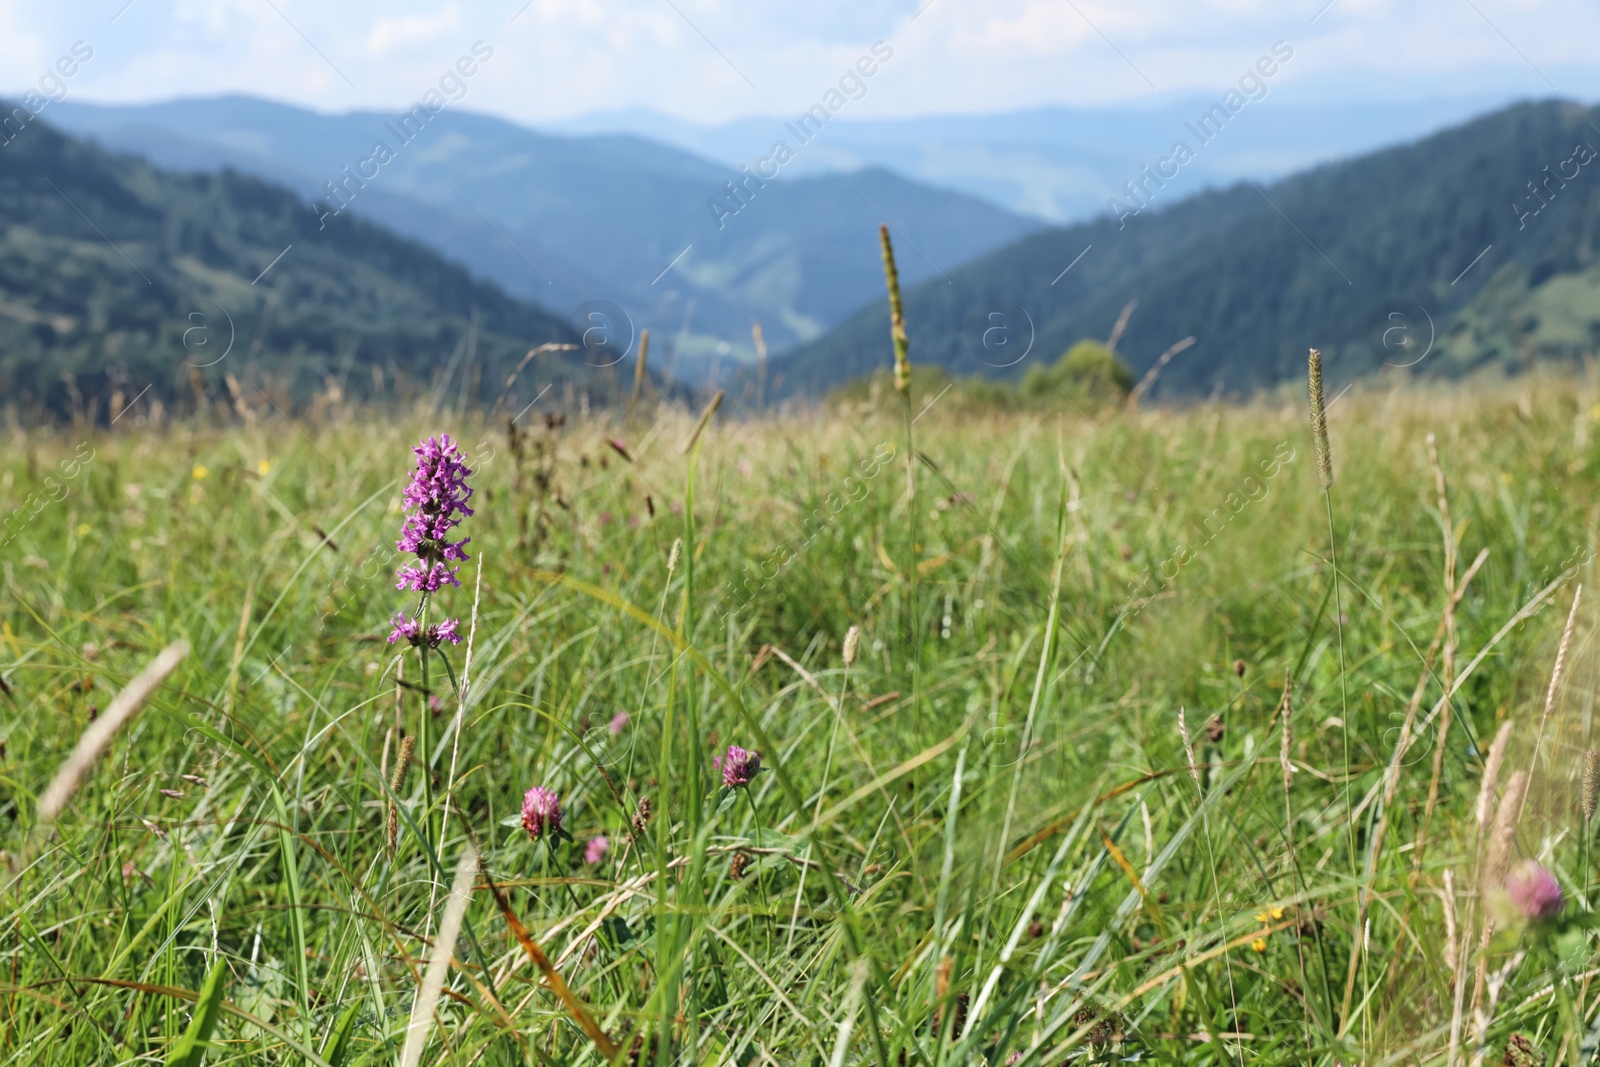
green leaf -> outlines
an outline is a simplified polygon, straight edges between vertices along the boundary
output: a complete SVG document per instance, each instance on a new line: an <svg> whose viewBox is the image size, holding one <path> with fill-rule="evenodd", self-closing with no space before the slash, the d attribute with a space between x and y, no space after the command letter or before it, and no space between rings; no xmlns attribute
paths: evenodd
<svg viewBox="0 0 1600 1067"><path fill-rule="evenodd" d="M339 1019L324 1048L326 1058L331 1067L343 1067L348 1050L350 1039L353 1033L360 1006L359 998L350 1005Z"/></svg>
<svg viewBox="0 0 1600 1067"><path fill-rule="evenodd" d="M166 1067L200 1067L213 1029L220 1012L223 999L223 981L227 971L224 963L220 958L215 961L202 986L189 1026L174 1046L166 1061Z"/></svg>

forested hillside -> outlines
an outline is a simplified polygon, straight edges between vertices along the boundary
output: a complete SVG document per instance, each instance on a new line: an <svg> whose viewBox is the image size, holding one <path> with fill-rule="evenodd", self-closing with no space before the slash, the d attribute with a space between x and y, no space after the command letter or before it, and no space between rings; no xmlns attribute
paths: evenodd
<svg viewBox="0 0 1600 1067"><path fill-rule="evenodd" d="M1600 127L1594 112L1566 102L1518 105L1412 144L1323 167L1265 187L1247 183L1173 202L1152 182L1146 209L1042 232L906 292L913 361L942 365L954 373L1015 377L1037 359L1052 359L1081 337L1106 337L1125 304L1139 301L1118 351L1141 373L1170 345L1192 333L1198 342L1162 373L1167 391L1243 393L1303 373L1307 346L1322 347L1334 377L1345 378L1421 358L1415 371L1457 373L1495 362L1518 366L1537 358L1573 359L1592 349L1600 330L1600 287L1593 270L1600 192L1595 176ZM785 390L816 391L888 364L889 326L879 292L863 292L864 307L840 327L775 364ZM985 351L972 324L1004 308L1020 308L1006 352ZM1027 360L1014 362L1030 320L1034 345Z"/></svg>

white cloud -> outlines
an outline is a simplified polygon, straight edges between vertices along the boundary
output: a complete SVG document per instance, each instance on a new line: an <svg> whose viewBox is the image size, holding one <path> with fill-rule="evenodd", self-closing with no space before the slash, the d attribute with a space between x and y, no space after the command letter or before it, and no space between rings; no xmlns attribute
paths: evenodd
<svg viewBox="0 0 1600 1067"><path fill-rule="evenodd" d="M367 52L369 56L382 57L396 50L418 45L439 43L442 38L460 28L460 12L456 4L451 3L435 14L378 19L373 25L367 39Z"/></svg>
<svg viewBox="0 0 1600 1067"><path fill-rule="evenodd" d="M1316 85L1323 95L1358 94L1364 98L1468 95L1488 85L1529 96L1565 93L1600 94L1600 74L1586 52L1600 30L1600 12L1583 0L1341 0L1312 22L1325 0L851 0L807 0L805 4L759 5L722 0L411 0L334 4L316 0L139 0L112 26L106 0L60 0L50 5L0 5L0 92L17 91L76 39L88 38L98 54L73 87L88 100L148 100L229 92L251 93L324 110L403 107L480 38L496 50L474 83L471 107L532 123L621 108L650 108L701 122L786 113L806 105L876 40L888 40L896 52L853 113L865 118L1132 101L1158 93L1213 92L1279 38L1297 50L1282 84Z"/></svg>

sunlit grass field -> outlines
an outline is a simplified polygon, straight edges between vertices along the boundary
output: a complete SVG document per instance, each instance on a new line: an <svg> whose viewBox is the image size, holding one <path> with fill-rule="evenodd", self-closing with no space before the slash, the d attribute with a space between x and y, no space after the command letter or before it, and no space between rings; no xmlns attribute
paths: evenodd
<svg viewBox="0 0 1600 1067"><path fill-rule="evenodd" d="M1587 923L1594 862L1580 779L1594 724L1600 379L1347 392L1330 409L1334 486L1319 488L1304 395L1124 413L989 412L961 394L913 396L910 426L894 395L761 422L717 416L691 445L697 413L668 404L634 416L529 411L511 428L455 411L364 412L330 407L296 421L6 431L0 459L0 747L6 887L0 920L0 1047L8 1064L375 1064L478 1064L1336 1064L1590 1063L1600 1043L1595 955ZM457 618L463 642L430 652L387 641L391 617L418 604L395 586L402 499L417 440L446 431L463 443L475 492L460 583L431 598L428 619ZM117 733L50 823L40 798L81 736L163 649L182 641L188 653ZM1501 886L1527 860L1552 871L1563 892L1559 917L1528 920ZM557 793L569 842L523 829L522 798L535 785ZM729 745L759 752L762 769L745 787L722 785ZM1511 724L1487 788L1484 764L1502 724Z"/></svg>

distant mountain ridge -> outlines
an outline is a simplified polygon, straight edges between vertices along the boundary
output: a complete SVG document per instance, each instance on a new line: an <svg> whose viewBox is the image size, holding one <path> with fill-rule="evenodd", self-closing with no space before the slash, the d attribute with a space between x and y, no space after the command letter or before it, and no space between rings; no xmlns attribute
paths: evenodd
<svg viewBox="0 0 1600 1067"><path fill-rule="evenodd" d="M1583 294L1596 294L1595 248L1600 216L1600 165L1579 162L1600 147L1600 112L1566 101L1515 105L1414 142L1262 185L1246 182L1117 220L1106 213L1082 224L1039 232L905 293L913 359L958 373L1014 378L1027 368L1013 358L1023 341L1032 342L1028 360L1052 360L1080 337L1106 337L1126 303L1139 302L1118 351L1141 373L1170 345L1193 333L1198 342L1162 372L1159 387L1170 392L1249 391L1302 375L1308 346L1323 348L1332 375L1343 378L1415 362L1415 373L1458 373L1493 362L1513 364L1533 358L1577 358L1600 343L1600 301L1585 309ZM874 290L865 290L866 306L836 329L773 364L786 389L813 393L888 365L888 315ZM1013 345L1003 353L985 350L972 324L1003 313Z"/></svg>
<svg viewBox="0 0 1600 1067"><path fill-rule="evenodd" d="M785 170L795 175L817 175L884 166L913 180L966 193L1058 225L1081 221L1106 210L1108 198L1119 195L1126 180L1138 177L1138 165L1167 151L1184 126L1216 102L1215 95L1181 92L1133 104L1086 107L1047 106L985 115L932 115L895 119L864 119L845 114L834 119ZM1274 84L1267 100L1229 130L1224 144L1199 156L1186 170L1181 196L1230 185L1242 178L1274 180L1318 164L1351 157L1422 136L1503 105L1503 94L1396 102L1327 101L1291 86ZM576 134L629 133L657 140L736 168L767 152L792 115L746 118L720 124L693 123L643 108L585 115L545 126L549 131Z"/></svg>
<svg viewBox="0 0 1600 1067"><path fill-rule="evenodd" d="M431 117L422 134L403 147L386 127L396 116L376 113L325 115L247 97L222 97L125 107L62 102L51 114L65 129L167 166L211 170L225 165L287 184L307 199L330 203L328 185L347 188L348 210L427 243L486 279L565 314L590 301L607 300L623 308L637 328L652 328L658 358L692 377L716 359L750 358L752 320L759 320L774 352L817 336L850 312L879 268L872 234L885 218L926 254L906 263L908 281L921 280L1038 228L1038 221L963 193L932 188L877 167L842 175L774 178L738 203L737 217L718 218L707 204L728 196L728 183L744 177L739 169L631 134L551 135L453 107ZM377 139L396 151L371 177L360 172Z"/></svg>

